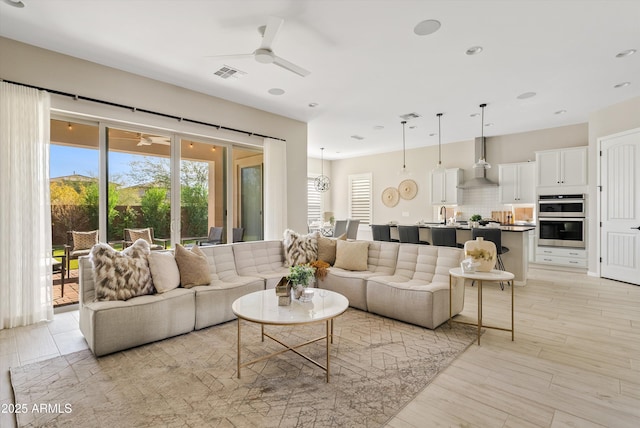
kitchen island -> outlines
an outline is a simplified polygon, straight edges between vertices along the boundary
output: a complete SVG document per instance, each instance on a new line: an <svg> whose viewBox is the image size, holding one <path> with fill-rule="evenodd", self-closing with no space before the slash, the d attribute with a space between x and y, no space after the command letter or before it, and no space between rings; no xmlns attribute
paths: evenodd
<svg viewBox="0 0 640 428"><path fill-rule="evenodd" d="M509 252L501 255L506 270L514 274L514 283L517 285L526 285L529 256L529 231L534 230L536 226L504 225L498 226L480 226L480 228L499 228L502 232L502 246L509 248ZM431 234L431 228L451 227L456 229L456 239L457 243L464 245L465 242L472 239L471 234L471 227L463 224L449 225L444 225L440 223L423 223L416 225L420 227L420 240L432 243ZM396 225L392 225L391 230L391 237L398 240L398 233Z"/></svg>

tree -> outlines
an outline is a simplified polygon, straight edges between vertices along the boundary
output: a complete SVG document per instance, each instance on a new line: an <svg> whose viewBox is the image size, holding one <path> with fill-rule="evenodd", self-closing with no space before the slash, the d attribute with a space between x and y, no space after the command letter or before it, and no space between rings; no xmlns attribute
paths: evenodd
<svg viewBox="0 0 640 428"><path fill-rule="evenodd" d="M170 205L167 199L167 189L158 187L147 189L141 200L141 207L142 215L145 227L154 227L154 235L160 237L165 237L169 236Z"/></svg>
<svg viewBox="0 0 640 428"><path fill-rule="evenodd" d="M65 232L79 229L82 230L82 226L85 220L84 212L81 206L82 198L73 186L65 182L50 182L50 189L51 211L53 236L52 237L53 242L57 244L64 244L66 240Z"/></svg>
<svg viewBox="0 0 640 428"><path fill-rule="evenodd" d="M182 223L182 236L203 236L207 235L208 227L208 192L206 188L199 183L190 187L186 186L181 186Z"/></svg>
<svg viewBox="0 0 640 428"><path fill-rule="evenodd" d="M82 191L83 207L86 215L89 221L90 228L94 229L98 229L99 223L99 191L98 184L94 182L87 185ZM117 186L111 182L108 187L108 222L109 228L111 228L115 219L118 217L118 212L116 209L118 202L118 195Z"/></svg>

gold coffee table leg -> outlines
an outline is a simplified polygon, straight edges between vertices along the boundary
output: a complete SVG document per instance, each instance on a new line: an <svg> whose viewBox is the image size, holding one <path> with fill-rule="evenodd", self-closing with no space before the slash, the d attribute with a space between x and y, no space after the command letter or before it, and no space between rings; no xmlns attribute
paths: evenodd
<svg viewBox="0 0 640 428"><path fill-rule="evenodd" d="M333 329L333 325L332 320L326 320L326 382L329 383L330 379L330 341L333 342L333 335L332 331Z"/></svg>
<svg viewBox="0 0 640 428"><path fill-rule="evenodd" d="M238 379L240 379L241 373L240 374L241 366L241 326L240 328L241 320L239 316L237 319L238 324L237 331L237 375Z"/></svg>

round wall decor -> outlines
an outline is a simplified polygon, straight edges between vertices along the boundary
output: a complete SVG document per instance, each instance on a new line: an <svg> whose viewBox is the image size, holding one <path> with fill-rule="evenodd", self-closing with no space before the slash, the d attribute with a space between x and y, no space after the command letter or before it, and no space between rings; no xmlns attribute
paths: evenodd
<svg viewBox="0 0 640 428"><path fill-rule="evenodd" d="M397 188L391 187L387 187L382 193L382 200L385 206L389 207L393 207L398 204L400 195Z"/></svg>
<svg viewBox="0 0 640 428"><path fill-rule="evenodd" d="M398 189L400 197L404 199L409 200L413 199L416 195L418 189L417 184L414 180L406 179L399 184Z"/></svg>

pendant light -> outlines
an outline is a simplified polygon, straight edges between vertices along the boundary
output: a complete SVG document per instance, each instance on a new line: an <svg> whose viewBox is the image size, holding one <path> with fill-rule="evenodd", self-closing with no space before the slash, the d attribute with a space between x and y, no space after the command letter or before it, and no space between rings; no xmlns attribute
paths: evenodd
<svg viewBox="0 0 640 428"><path fill-rule="evenodd" d="M480 159L474 164L473 168L482 168L487 169L492 168L490 164L486 162L486 156L485 152L486 146L484 136L484 108L488 105L485 103L478 105L481 109L481 142L482 140L481 146L482 150Z"/></svg>
<svg viewBox="0 0 640 428"><path fill-rule="evenodd" d="M400 175L407 175L411 172L406 168L406 156L405 135L405 126L407 122L405 121L401 121L402 127L402 131L403 151L403 163L402 168L399 172Z"/></svg>
<svg viewBox="0 0 640 428"><path fill-rule="evenodd" d="M441 118L443 114L444 113L439 113L436 115L438 118L438 163L437 167L432 171L435 172L441 172L445 171L445 169L442 165L441 156Z"/></svg>
<svg viewBox="0 0 640 428"><path fill-rule="evenodd" d="M319 192L325 192L329 190L330 186L330 181L329 177L325 176L323 172L323 154L324 148L321 148L321 175L315 178L314 183L314 188Z"/></svg>

